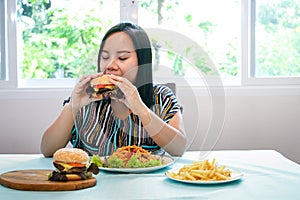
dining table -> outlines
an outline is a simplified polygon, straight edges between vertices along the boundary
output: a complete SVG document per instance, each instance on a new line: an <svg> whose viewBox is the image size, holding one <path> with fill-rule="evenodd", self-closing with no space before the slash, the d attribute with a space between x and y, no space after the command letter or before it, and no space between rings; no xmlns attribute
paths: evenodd
<svg viewBox="0 0 300 200"><path fill-rule="evenodd" d="M29 199L52 200L73 200L78 199L82 200L109 199L160 199L208 199L212 200L217 199L227 200L231 199L250 200L289 200L300 199L300 165L284 156L280 152L273 150L215 150L211 151L187 151L180 157L173 157L173 162L169 165L153 171L118 172L102 170L96 175L96 185L82 189L66 191L33 191L14 189L0 184L0 200L20 199L25 200ZM230 169L237 170L242 175L236 180L217 183L192 183L173 180L166 176L166 172L181 168L194 162L207 159L215 159L218 165L223 165ZM53 162L53 158L46 158L41 154L0 154L0 174L17 170L46 169L54 170Z"/></svg>

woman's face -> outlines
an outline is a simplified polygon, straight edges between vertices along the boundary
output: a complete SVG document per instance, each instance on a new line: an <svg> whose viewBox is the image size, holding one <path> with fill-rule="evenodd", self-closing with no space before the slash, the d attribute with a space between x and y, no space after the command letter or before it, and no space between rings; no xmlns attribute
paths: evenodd
<svg viewBox="0 0 300 200"><path fill-rule="evenodd" d="M111 34L106 40L102 52L100 60L100 67L101 71L105 74L112 74L125 77L133 83L135 82L138 69L138 61L136 52L132 41L130 37L124 32L118 32Z"/></svg>

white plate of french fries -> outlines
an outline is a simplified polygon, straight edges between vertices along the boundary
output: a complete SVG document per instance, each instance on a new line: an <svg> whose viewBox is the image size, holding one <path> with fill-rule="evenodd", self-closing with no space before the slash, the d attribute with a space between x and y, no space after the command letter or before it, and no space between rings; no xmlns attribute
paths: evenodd
<svg viewBox="0 0 300 200"><path fill-rule="evenodd" d="M199 184L217 184L230 182L235 181L241 179L244 175L243 173L237 170L227 168L225 165L217 165L215 159L211 160L213 161L206 160L193 162L190 164L185 165L180 168L166 171L165 175L172 180L186 183Z"/></svg>

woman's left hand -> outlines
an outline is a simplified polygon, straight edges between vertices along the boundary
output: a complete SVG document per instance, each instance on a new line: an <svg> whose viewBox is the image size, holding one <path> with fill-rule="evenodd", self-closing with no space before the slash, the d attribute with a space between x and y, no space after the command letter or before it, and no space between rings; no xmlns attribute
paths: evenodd
<svg viewBox="0 0 300 200"><path fill-rule="evenodd" d="M112 83L116 85L123 93L124 94L124 98L123 99L119 99L119 101L123 102L133 113L134 114L138 115L139 111L141 111L144 107L145 105L141 99L137 89L129 80L123 77L110 74L109 77L111 78L110 81Z"/></svg>

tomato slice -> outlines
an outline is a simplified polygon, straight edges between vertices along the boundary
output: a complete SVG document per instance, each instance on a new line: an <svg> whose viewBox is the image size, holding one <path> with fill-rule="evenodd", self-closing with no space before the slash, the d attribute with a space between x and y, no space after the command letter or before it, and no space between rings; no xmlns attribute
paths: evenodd
<svg viewBox="0 0 300 200"><path fill-rule="evenodd" d="M64 166L64 165L74 167L85 167L86 165L87 164L77 163L73 162L65 163L58 161L53 161L55 162Z"/></svg>
<svg viewBox="0 0 300 200"><path fill-rule="evenodd" d="M71 163L67 163L67 164L72 166L75 167L85 167L85 164L72 162Z"/></svg>
<svg viewBox="0 0 300 200"><path fill-rule="evenodd" d="M113 84L101 84L99 85L95 85L92 87L100 89L101 88L112 87L115 85Z"/></svg>

